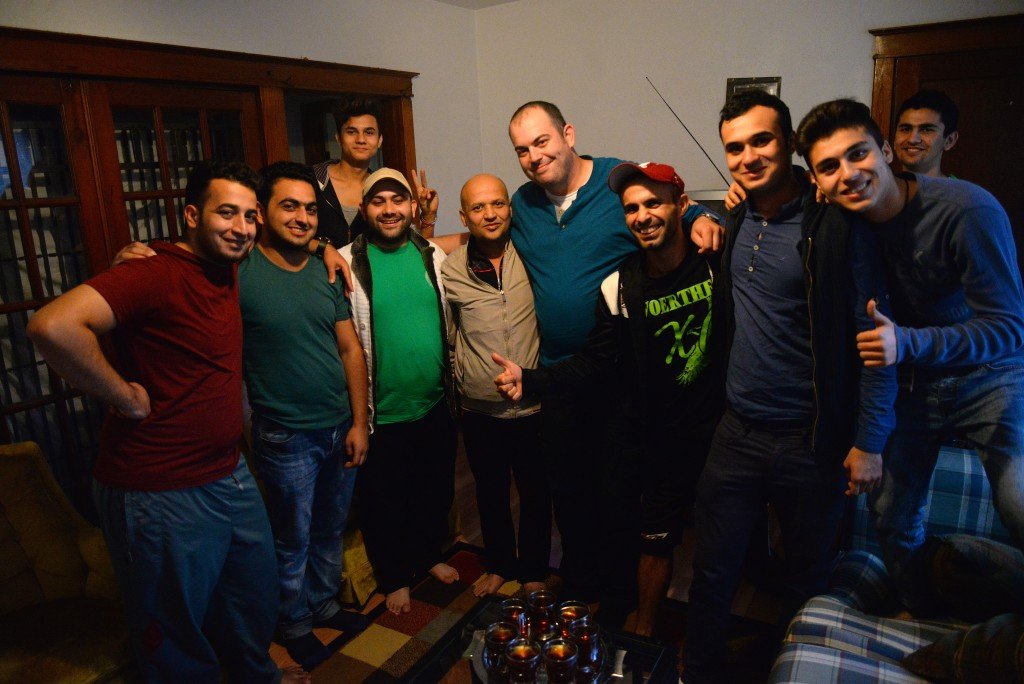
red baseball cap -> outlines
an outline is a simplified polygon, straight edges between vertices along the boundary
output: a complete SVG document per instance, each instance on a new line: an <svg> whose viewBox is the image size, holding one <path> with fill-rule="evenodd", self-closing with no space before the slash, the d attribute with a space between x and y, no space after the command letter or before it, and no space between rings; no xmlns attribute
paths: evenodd
<svg viewBox="0 0 1024 684"><path fill-rule="evenodd" d="M608 177L608 186L615 193L621 195L629 180L638 175L642 175L654 181L667 183L677 186L681 193L685 191L684 182L672 166L655 162L646 162L639 164L631 162L623 162L613 168Z"/></svg>

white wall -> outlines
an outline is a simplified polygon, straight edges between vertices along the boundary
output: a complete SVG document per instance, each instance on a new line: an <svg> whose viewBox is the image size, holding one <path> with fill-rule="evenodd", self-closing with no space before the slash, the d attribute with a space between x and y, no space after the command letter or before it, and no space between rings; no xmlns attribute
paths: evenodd
<svg viewBox="0 0 1024 684"><path fill-rule="evenodd" d="M817 102L845 94L870 102L873 40L867 29L1024 12L1024 0L760 0L521 0L474 12L429 0L135 0L0 0L0 25L310 59L419 72L413 84L417 157L442 199L438 233L455 231L459 190L464 179L481 170L496 172L514 189L524 180L507 137L507 119L518 105L530 99L550 99L560 106L577 128L578 149L583 153L665 161L676 165L692 190L722 187L721 180L643 78L649 76L722 168L716 121L728 77L782 76L782 94L797 119Z"/></svg>
<svg viewBox="0 0 1024 684"><path fill-rule="evenodd" d="M428 170L428 181L438 189L442 203L437 232L451 232L457 227L457 196L465 177L482 167L477 81L474 11L426 0L247 0L114 0L102 1L70 0L0 0L0 25L288 57L418 72L420 76L413 81L413 105L418 163Z"/></svg>
<svg viewBox="0 0 1024 684"><path fill-rule="evenodd" d="M795 124L815 103L846 95L870 104L873 42L869 29L1024 12L1023 0L983 0L952 2L945 0L686 0L522 0L477 11L477 38L484 165L515 187L524 181L507 136L507 121L517 106L532 99L554 101L577 130L577 149L583 154L663 161L675 165L690 189L722 188L721 179L644 79L648 75L728 178L717 132L718 112L724 102L727 77L782 76L782 97L791 108Z"/></svg>

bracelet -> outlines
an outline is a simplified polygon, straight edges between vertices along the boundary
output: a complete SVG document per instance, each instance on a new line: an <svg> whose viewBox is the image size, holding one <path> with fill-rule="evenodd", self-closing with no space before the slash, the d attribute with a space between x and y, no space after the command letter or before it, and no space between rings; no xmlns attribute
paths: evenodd
<svg viewBox="0 0 1024 684"><path fill-rule="evenodd" d="M323 259L326 248L330 243L330 239L322 236L317 238L318 244L315 251L315 254L318 258Z"/></svg>
<svg viewBox="0 0 1024 684"><path fill-rule="evenodd" d="M425 221L421 219L420 222L420 228L434 228L436 224L436 220L434 221Z"/></svg>

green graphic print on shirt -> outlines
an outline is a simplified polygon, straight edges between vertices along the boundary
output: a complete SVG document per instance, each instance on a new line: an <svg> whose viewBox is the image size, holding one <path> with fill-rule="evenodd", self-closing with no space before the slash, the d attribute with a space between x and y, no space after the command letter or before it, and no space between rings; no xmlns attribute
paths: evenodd
<svg viewBox="0 0 1024 684"><path fill-rule="evenodd" d="M687 262L680 269L664 278L649 281L645 293L644 309L647 329L651 332L651 354L649 362L656 377L666 379L683 388L693 384L709 364L708 343L711 326L711 302L712 280L702 260ZM656 370L659 358L664 365L663 371ZM694 283L692 279L695 275L704 279Z"/></svg>

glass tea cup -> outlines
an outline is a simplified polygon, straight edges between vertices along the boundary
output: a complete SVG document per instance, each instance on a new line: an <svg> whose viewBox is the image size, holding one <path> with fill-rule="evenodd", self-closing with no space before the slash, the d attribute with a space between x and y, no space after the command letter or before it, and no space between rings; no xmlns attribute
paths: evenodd
<svg viewBox="0 0 1024 684"><path fill-rule="evenodd" d="M578 653L578 649L575 643L570 640L562 638L556 638L549 641L544 648L543 658L548 682L552 684L571 684L574 679L574 674Z"/></svg>
<svg viewBox="0 0 1024 684"><path fill-rule="evenodd" d="M571 630L573 639L578 649L578 666L590 665L600 669L604 656L600 627L595 621L588 620L577 620L572 626Z"/></svg>
<svg viewBox="0 0 1024 684"><path fill-rule="evenodd" d="M557 635L556 614L556 606L557 598L553 592L546 590L539 590L529 594L527 601L528 609L528 631L531 639L541 642L545 642Z"/></svg>
<svg viewBox="0 0 1024 684"><path fill-rule="evenodd" d="M528 608L527 604L523 599L517 598L510 598L502 601L499 607L499 621L504 621L511 622L517 625L519 634L523 636L527 635L527 622Z"/></svg>
<svg viewBox="0 0 1024 684"><path fill-rule="evenodd" d="M541 646L537 642L524 638L517 638L508 644L505 654L505 661L507 665L509 682L536 682L536 675L542 656Z"/></svg>
<svg viewBox="0 0 1024 684"><path fill-rule="evenodd" d="M503 659L509 643L519 637L520 633L517 624L501 620L491 624L486 628L484 639L483 663L486 670L490 671L501 668L505 665Z"/></svg>
<svg viewBox="0 0 1024 684"><path fill-rule="evenodd" d="M567 639L572 639L571 629L573 624L579 620L590 620L590 609L588 605L580 601L569 600L560 604L557 609L557 620L562 638Z"/></svg>

